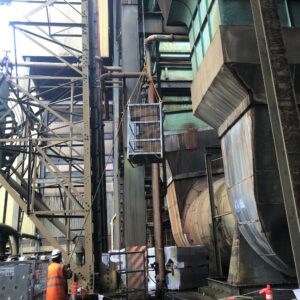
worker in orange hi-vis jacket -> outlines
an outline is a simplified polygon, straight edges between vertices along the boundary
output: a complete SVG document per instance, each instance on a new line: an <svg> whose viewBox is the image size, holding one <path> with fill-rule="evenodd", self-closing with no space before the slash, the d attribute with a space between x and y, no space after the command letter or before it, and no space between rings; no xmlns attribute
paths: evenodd
<svg viewBox="0 0 300 300"><path fill-rule="evenodd" d="M46 300L68 300L68 290L67 279L70 279L72 276L72 272L69 266L62 263L62 252L58 249L54 249L51 255L52 263L49 264L48 269L47 287L46 294Z"/></svg>

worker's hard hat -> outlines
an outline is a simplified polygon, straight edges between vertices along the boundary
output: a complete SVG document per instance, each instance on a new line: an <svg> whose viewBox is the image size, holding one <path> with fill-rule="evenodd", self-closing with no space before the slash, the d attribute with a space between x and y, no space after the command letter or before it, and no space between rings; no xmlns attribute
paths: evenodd
<svg viewBox="0 0 300 300"><path fill-rule="evenodd" d="M57 257L61 256L62 253L61 250L57 249L54 249L51 254L51 256L52 260L53 258L57 258Z"/></svg>

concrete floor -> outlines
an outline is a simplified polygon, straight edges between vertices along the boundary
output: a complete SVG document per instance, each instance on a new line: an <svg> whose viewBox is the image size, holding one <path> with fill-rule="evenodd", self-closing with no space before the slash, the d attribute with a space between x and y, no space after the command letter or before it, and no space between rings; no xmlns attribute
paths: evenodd
<svg viewBox="0 0 300 300"><path fill-rule="evenodd" d="M167 292L165 295L164 299L169 300L214 300L213 298L206 296L203 295L197 292L192 292L186 291L188 292Z"/></svg>
<svg viewBox="0 0 300 300"><path fill-rule="evenodd" d="M211 296L204 295L198 292L187 291L185 292L167 292L165 295L164 299L167 300L213 300L225 298L227 297L223 294L219 294L214 297L209 297ZM273 292L273 296L274 300L292 300L296 299L296 298L291 290L290 291L286 290L274 290ZM256 294L249 295L247 299L246 296L244 299L262 300L266 298L262 295L257 294L259 293L254 293ZM243 299L240 295L240 298L235 298L238 299Z"/></svg>

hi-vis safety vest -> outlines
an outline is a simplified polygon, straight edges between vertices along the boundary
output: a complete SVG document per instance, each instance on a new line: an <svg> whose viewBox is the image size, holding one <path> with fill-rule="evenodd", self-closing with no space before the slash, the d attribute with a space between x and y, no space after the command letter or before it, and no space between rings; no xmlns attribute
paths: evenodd
<svg viewBox="0 0 300 300"><path fill-rule="evenodd" d="M64 266L63 264L52 262L48 267L48 274L47 285L46 296L46 300L66 300L68 299L67 290L67 284L66 279L64 275Z"/></svg>

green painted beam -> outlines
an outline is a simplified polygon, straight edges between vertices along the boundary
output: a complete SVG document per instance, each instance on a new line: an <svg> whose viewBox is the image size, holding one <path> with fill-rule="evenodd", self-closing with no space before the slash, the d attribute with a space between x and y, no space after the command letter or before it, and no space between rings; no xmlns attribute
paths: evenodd
<svg viewBox="0 0 300 300"><path fill-rule="evenodd" d="M181 113L169 115L165 115L163 124L165 133L166 132L171 131L178 131L186 129L191 127L196 128L203 128L208 126L205 122L193 116L192 112L183 112L185 113Z"/></svg>

